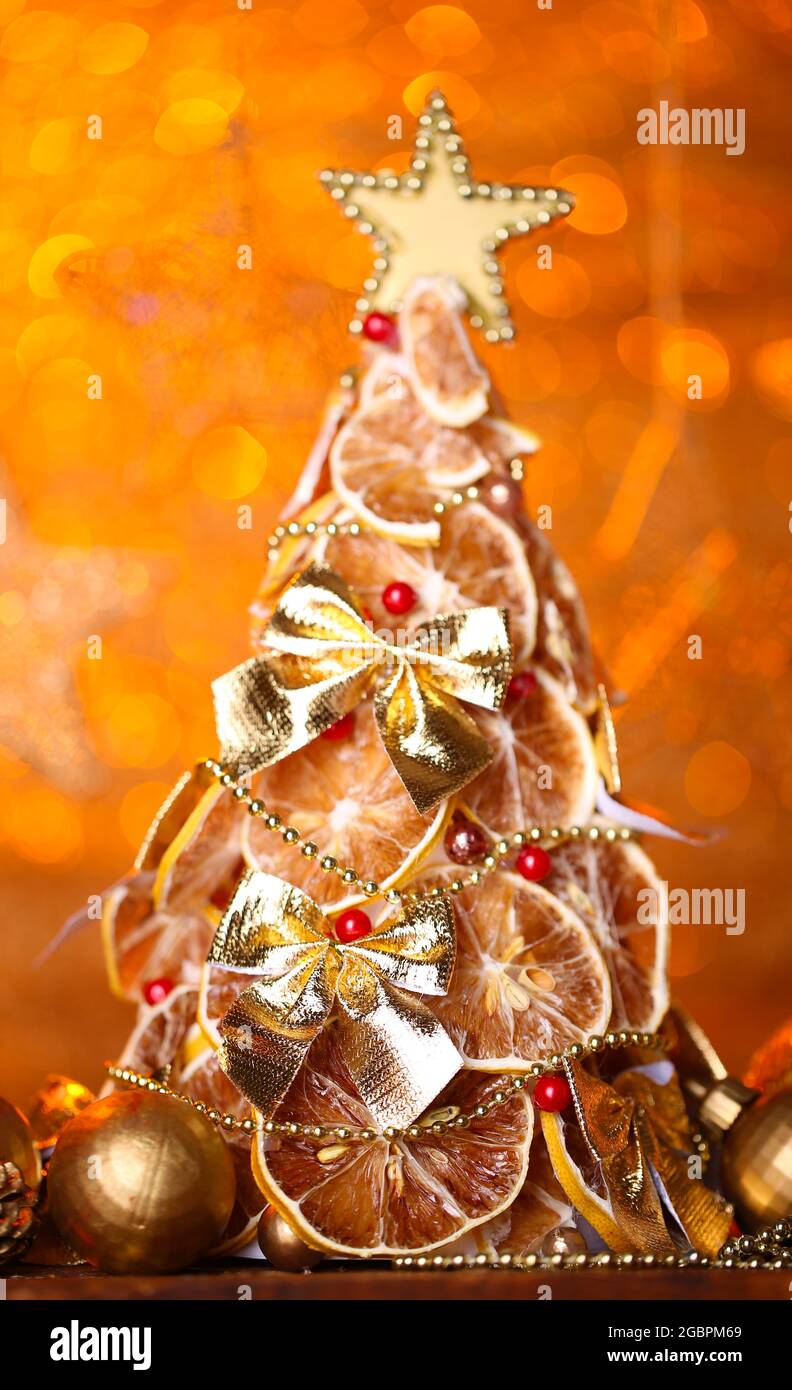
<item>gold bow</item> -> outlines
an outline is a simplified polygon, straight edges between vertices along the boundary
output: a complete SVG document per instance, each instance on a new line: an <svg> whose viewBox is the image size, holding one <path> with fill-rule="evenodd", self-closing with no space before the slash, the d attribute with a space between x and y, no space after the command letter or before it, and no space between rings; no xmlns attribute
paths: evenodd
<svg viewBox="0 0 792 1390"><path fill-rule="evenodd" d="M461 1067L461 1059L442 1026L426 1006L403 992L445 995L454 964L455 938L452 907L445 897L426 898L408 906L396 920L373 928L368 936L346 945L332 938L329 920L307 894L276 877L259 871L248 871L242 878L219 925L207 960L218 966L263 976L240 994L221 1022L220 1065L240 1092L268 1118L283 1099L312 1042L327 1021L335 1000L340 1006L335 1024L341 1031L345 1060L352 1080L377 1123L402 1127L413 1121Z"/></svg>
<svg viewBox="0 0 792 1390"><path fill-rule="evenodd" d="M491 759L492 751L459 700L490 709L498 708L506 695L512 660L507 611L483 606L434 619L421 626L408 646L397 646L370 630L347 583L326 566L311 565L288 585L260 638L271 653L250 659L212 683L222 762L238 775L253 773L301 748L350 711L374 687L375 716L385 748L417 809L424 814L470 781ZM376 679L385 670L383 683Z"/></svg>
<svg viewBox="0 0 792 1390"><path fill-rule="evenodd" d="M728 1205L689 1170L689 1159L695 1156L690 1123L675 1073L662 1085L642 1071L624 1070L610 1084L591 1074L582 1064L567 1063L566 1070L573 1092L584 1141L598 1163L616 1226L603 1214L601 1227L594 1207L585 1213L609 1245L619 1252L663 1256L675 1253L676 1248L666 1224L664 1206L670 1205L692 1246L704 1254L714 1256L726 1238L731 1220ZM542 1124L552 1157L560 1117L543 1113ZM563 1163L555 1170L563 1186Z"/></svg>

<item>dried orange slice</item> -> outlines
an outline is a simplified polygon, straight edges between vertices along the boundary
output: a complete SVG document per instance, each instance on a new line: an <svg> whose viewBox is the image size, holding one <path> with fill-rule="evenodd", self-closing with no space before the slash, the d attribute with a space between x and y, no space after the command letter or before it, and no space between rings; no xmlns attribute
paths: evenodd
<svg viewBox="0 0 792 1390"><path fill-rule="evenodd" d="M511 871L501 870L453 897L457 932L457 962L447 995L431 1002L468 1068L490 1071L527 1071L533 1063L605 1029L611 1011L611 989L606 965L590 931L573 911L538 884L530 883ZM417 880L422 885L447 884L459 871L453 868L433 870Z"/></svg>
<svg viewBox="0 0 792 1390"><path fill-rule="evenodd" d="M433 504L449 497L454 491L475 482L489 471L489 463L473 438L462 431L450 429L439 424L423 411L407 380L395 374L394 381L401 384L383 390L368 404L362 403L336 437L330 453L330 473L333 490L355 515L379 533L412 544L434 544L441 535Z"/></svg>
<svg viewBox="0 0 792 1390"><path fill-rule="evenodd" d="M429 415L443 425L460 428L478 419L487 410L489 379L472 351L461 316L466 301L463 293L451 276L417 277L405 294L399 320L401 342L416 395Z"/></svg>
<svg viewBox="0 0 792 1390"><path fill-rule="evenodd" d="M324 537L317 543L317 554L350 583L372 616L375 628L396 631L408 621L411 629L436 616L478 606L507 607L515 666L518 670L529 660L535 641L537 606L536 590L525 553L516 533L482 504L472 503L445 516L438 544L431 548L408 548L391 540L373 535ZM408 582L419 596L407 619L390 616L382 602L382 591L390 578Z"/></svg>
<svg viewBox="0 0 792 1390"><path fill-rule="evenodd" d="M238 1130L226 1131L222 1127L219 1131L228 1144L237 1176L236 1199L232 1213L220 1244L208 1253L214 1257L235 1252L247 1244L254 1237L257 1221L265 1204L251 1170L250 1152L251 1138ZM229 1114L238 1119L246 1118L251 1112L248 1104L221 1070L212 1048L204 1048L182 1071L179 1078L179 1091L225 1115Z"/></svg>
<svg viewBox="0 0 792 1390"><path fill-rule="evenodd" d="M524 516L520 516L518 524L538 593L538 622L535 660L559 682L567 698L586 715L593 713L597 705L597 681L586 616L577 586L567 567L554 550L544 533Z"/></svg>
<svg viewBox="0 0 792 1390"><path fill-rule="evenodd" d="M358 886L345 886L337 874L322 872L318 859L331 854L342 867L354 866L363 880L371 878L388 888L420 863L444 828L445 802L426 816L417 811L386 754L376 727L372 701L365 701L354 711L352 732L339 740L319 738L258 775L254 783L255 794L280 815L283 824L293 825L319 846L320 854L314 859L306 859L297 847L286 844L280 835L268 830L261 819L247 816L241 843L247 865L273 873L304 889L315 901L335 911L365 900Z"/></svg>
<svg viewBox="0 0 792 1390"><path fill-rule="evenodd" d="M612 987L612 1011L609 1027L652 1031L659 1025L668 1007L667 963L668 943L668 895L649 858L635 843L599 841L596 846L588 842L565 842L552 851L552 870L542 885L570 906L592 931L608 966Z"/></svg>
<svg viewBox="0 0 792 1390"><path fill-rule="evenodd" d="M174 1078L178 1077L185 1046L195 1023L197 996L196 988L186 984L175 987L159 1005L141 1007L136 1025L120 1054L116 1065L146 1074L167 1066L174 1065Z"/></svg>
<svg viewBox="0 0 792 1390"><path fill-rule="evenodd" d="M501 712L476 711L475 718L483 735L495 752L494 760L464 792L469 811L493 837L533 825L545 827L569 825L589 820L594 807L598 774L593 738L584 719L571 707L558 683L535 667L536 689L522 698L508 699Z"/></svg>
<svg viewBox="0 0 792 1390"><path fill-rule="evenodd" d="M444 1255L457 1254L509 1254L517 1258L539 1251L551 1232L570 1228L574 1222L574 1211L554 1172L542 1134L535 1131L532 1143L527 1177L520 1192L509 1207L443 1251Z"/></svg>
<svg viewBox="0 0 792 1390"><path fill-rule="evenodd" d="M360 1140L313 1139L287 1136L273 1140L259 1132L253 1148L253 1170L264 1194L308 1244L334 1254L387 1257L433 1249L458 1238L508 1207L521 1189L526 1176L533 1125L532 1106L525 1093L519 1093L463 1128L436 1135L428 1128L420 1138ZM349 1078L332 1024L319 1036L276 1116L308 1125L376 1127ZM499 1086L496 1080L468 1073L460 1073L438 1097L431 1113L450 1117L487 1103Z"/></svg>
<svg viewBox="0 0 792 1390"><path fill-rule="evenodd" d="M140 874L124 880L103 896L101 926L106 965L111 989L118 997L138 1001L147 980L167 978L177 983L197 984L214 929L211 916L198 910L173 913L155 909L151 895L153 874Z"/></svg>
<svg viewBox="0 0 792 1390"><path fill-rule="evenodd" d="M218 966L205 960L202 969L198 993L196 1017L205 1041L215 1050L219 1048L222 1040L219 1029L219 1024L242 990L252 982L249 974Z"/></svg>
<svg viewBox="0 0 792 1390"><path fill-rule="evenodd" d="M221 898L241 867L240 831L242 820L238 806L225 788L214 780L184 822L161 857L153 887L152 895L156 907L174 912L190 906L203 905L219 894Z"/></svg>

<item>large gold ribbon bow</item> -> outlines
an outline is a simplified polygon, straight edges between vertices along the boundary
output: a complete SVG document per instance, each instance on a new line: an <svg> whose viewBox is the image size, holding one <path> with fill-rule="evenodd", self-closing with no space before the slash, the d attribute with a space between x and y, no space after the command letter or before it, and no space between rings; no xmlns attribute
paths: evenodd
<svg viewBox="0 0 792 1390"><path fill-rule="evenodd" d="M420 627L408 645L398 645L370 630L347 583L328 567L312 564L287 586L261 637L268 654L252 658L212 683L222 762L239 775L256 772L304 746L356 706L373 688L376 721L385 747L414 804L422 814L472 780L492 758L492 751L458 700L493 710L503 702L510 677L512 658L506 609L480 607L433 619Z"/></svg>
<svg viewBox="0 0 792 1390"><path fill-rule="evenodd" d="M611 1248L624 1253L670 1255L677 1250L666 1221L669 1205L693 1248L714 1257L727 1235L731 1217L728 1205L702 1182L693 1145L690 1122L675 1072L662 1085L642 1070L624 1070L610 1084L591 1074L582 1064L570 1063L566 1067L585 1144L598 1163L613 1220L593 1206L585 1213ZM559 1117L542 1115L542 1123L552 1158ZM562 1160L555 1171L564 1186Z"/></svg>
<svg viewBox="0 0 792 1390"><path fill-rule="evenodd" d="M261 976L238 996L221 1023L220 1065L239 1091L268 1118L288 1091L310 1046L338 1003L334 1026L340 1029L346 1068L377 1124L404 1127L420 1114L463 1064L442 1026L426 1006L404 991L437 996L446 992L455 960L455 937L452 907L445 897L427 898L408 905L397 919L373 928L368 936L346 944L332 938L330 921L308 895L277 877L258 871L248 871L241 879L219 925L207 960L216 965Z"/></svg>

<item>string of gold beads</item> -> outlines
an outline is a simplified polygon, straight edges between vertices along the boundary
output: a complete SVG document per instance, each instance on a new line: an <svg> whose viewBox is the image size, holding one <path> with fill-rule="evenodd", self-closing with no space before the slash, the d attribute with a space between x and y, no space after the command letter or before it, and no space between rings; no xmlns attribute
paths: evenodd
<svg viewBox="0 0 792 1390"><path fill-rule="evenodd" d="M293 521L276 527L267 542L272 559L282 544L289 539L325 535L330 537L345 536L355 537L370 531L376 534L374 528L358 521L354 520L349 522L322 522L310 521L303 523ZM444 500L436 500L431 508L435 517L440 518L447 513L469 502L479 500L481 490L475 485L470 485L462 490L454 491ZM517 480L522 476L522 460L514 460L510 467L511 476ZM513 469L518 466L519 474Z"/></svg>
<svg viewBox="0 0 792 1390"><path fill-rule="evenodd" d="M515 1270L530 1273L554 1272L560 1270L626 1270L630 1271L668 1269L682 1270L711 1269L792 1269L792 1222L782 1221L760 1233L756 1238L745 1237L735 1242L727 1242L713 1259L696 1250L664 1256L609 1252L544 1255L533 1253L520 1256L510 1254L442 1255L408 1255L395 1258L391 1263L392 1269L413 1272L453 1272L485 1269L495 1271Z"/></svg>
<svg viewBox="0 0 792 1390"><path fill-rule="evenodd" d="M668 1040L661 1033L624 1029L590 1037L544 1059L539 1059L527 1065L525 1074L503 1074L496 1080L496 1088L489 1098L465 1112L449 1106L430 1111L419 1120L404 1128L388 1126L381 1130L365 1127L302 1124L294 1121L247 1117L243 1119L217 1109L173 1089L155 1073L147 1074L109 1062L104 1065L108 1076L119 1083L163 1094L187 1104L225 1131L237 1131L251 1136L258 1132L273 1136L302 1137L317 1140L373 1142L379 1140L419 1139L430 1134L437 1137L469 1127L475 1120L483 1118L525 1090L531 1080L562 1071L565 1061L579 1061L590 1055L597 1055L627 1047L638 1047L652 1051L668 1051Z"/></svg>
<svg viewBox="0 0 792 1390"><path fill-rule="evenodd" d="M395 887L386 888L377 881L366 877L353 865L342 865L334 856L321 853L320 847L292 825L284 825L280 814L269 810L265 803L214 759L207 759L201 764L241 804L245 805L250 815L261 820L267 829L280 836L285 844L297 847L304 858L316 861L323 873L336 875L346 887L358 887L365 897L373 899L381 896L391 904L416 901L426 897L438 897L447 893L455 895L477 885L490 873L502 866L502 862L512 851L530 843L551 845L586 839L593 843L601 842L608 843L631 840L634 833L627 827L581 825L546 827L534 826L508 833L492 843L480 863L468 873L456 877L447 884L426 889L401 890Z"/></svg>

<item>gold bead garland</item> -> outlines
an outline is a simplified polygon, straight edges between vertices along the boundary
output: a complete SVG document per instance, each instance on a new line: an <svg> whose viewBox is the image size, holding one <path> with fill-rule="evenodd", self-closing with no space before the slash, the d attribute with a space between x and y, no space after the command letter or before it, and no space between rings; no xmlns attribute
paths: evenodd
<svg viewBox="0 0 792 1390"><path fill-rule="evenodd" d="M281 546L290 539L326 535L331 538L342 536L358 537L366 533L377 534L375 527L354 520L349 522L323 522L310 521L303 523L293 521L277 526L268 539L268 560L274 560ZM460 491L455 491L445 500L436 500L432 506L433 514L438 518L468 502L480 500L481 490L478 485L470 485ZM524 462L519 456L509 460L508 468L511 479L516 482L522 482L525 475ZM349 384L343 377L342 384Z"/></svg>
<svg viewBox="0 0 792 1390"><path fill-rule="evenodd" d="M564 1061L579 1061L586 1057L626 1047L638 1047L652 1051L668 1051L669 1042L662 1033L623 1029L589 1037L583 1042L572 1044L563 1051L529 1064L525 1074L505 1073L498 1078L498 1088L488 1101L447 1119L433 1118L433 1111L423 1120L402 1128L389 1126L382 1130L344 1126L305 1125L291 1121L244 1119L220 1111L170 1088L158 1074L147 1075L107 1061L105 1069L110 1078L123 1084L161 1092L192 1106L212 1123L228 1132L239 1131L250 1136L260 1131L268 1135L283 1135L316 1139L357 1140L368 1143L380 1139L395 1140L404 1138L417 1139L431 1132L435 1136L467 1128L475 1119L482 1118L525 1089L529 1081L563 1071Z"/></svg>
<svg viewBox="0 0 792 1390"><path fill-rule="evenodd" d="M533 1253L523 1256L507 1254L447 1255L423 1255L398 1257L391 1262L393 1269L413 1272L489 1270L516 1270L529 1273L543 1273L561 1270L626 1270L630 1271L666 1269L792 1269L792 1220L783 1220L770 1227L765 1228L755 1237L740 1237L726 1242L714 1260L695 1250L663 1257L603 1252L592 1254L578 1254L545 1256Z"/></svg>
<svg viewBox="0 0 792 1390"><path fill-rule="evenodd" d="M551 844L587 839L595 843L600 841L611 843L633 839L633 832L626 827L598 826L541 827L535 826L509 833L491 844L479 867L441 887L403 892L395 887L384 889L376 880L366 879L353 865L342 866L334 856L321 854L319 846L311 840L304 840L302 833L292 825L284 826L280 815L269 810L265 803L229 773L222 764L212 759L207 759L201 765L228 790L237 801L246 804L249 815L261 819L268 830L279 834L285 844L299 848L305 859L317 859L322 872L336 874L346 886L358 885L365 896L372 899L382 896L389 903L396 904L445 893L458 894L478 884L490 873L501 866L506 855L528 843Z"/></svg>

